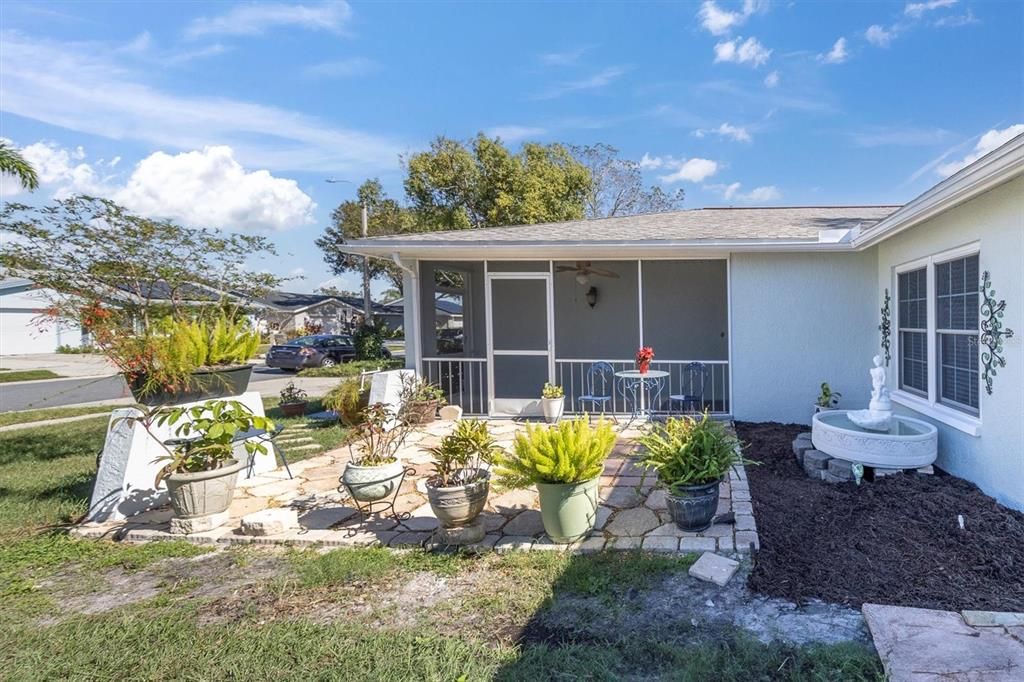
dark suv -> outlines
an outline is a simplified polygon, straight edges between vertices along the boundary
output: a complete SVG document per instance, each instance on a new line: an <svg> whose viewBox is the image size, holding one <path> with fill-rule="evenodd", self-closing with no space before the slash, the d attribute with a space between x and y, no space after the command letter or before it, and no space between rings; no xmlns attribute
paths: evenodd
<svg viewBox="0 0 1024 682"><path fill-rule="evenodd" d="M311 335L290 340L284 344L272 346L266 356L265 364L269 367L290 370L297 370L310 367L329 367L352 360L355 356L355 348L351 335Z"/></svg>

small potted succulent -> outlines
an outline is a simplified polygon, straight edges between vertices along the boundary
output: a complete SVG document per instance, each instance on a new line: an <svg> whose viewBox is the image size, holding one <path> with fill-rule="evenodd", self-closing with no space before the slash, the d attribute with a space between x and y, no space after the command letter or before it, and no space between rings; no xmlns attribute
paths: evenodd
<svg viewBox="0 0 1024 682"><path fill-rule="evenodd" d="M410 429L410 424L399 418L383 403L374 403L361 410L361 422L352 426L348 440L350 460L346 465L340 481L358 502L375 502L394 495L404 476L404 467L397 454Z"/></svg>
<svg viewBox="0 0 1024 682"><path fill-rule="evenodd" d="M295 386L292 380L280 392L280 399L279 406L284 417L300 417L305 414L305 411L308 405L308 397L307 392Z"/></svg>
<svg viewBox="0 0 1024 682"><path fill-rule="evenodd" d="M232 500L238 474L248 463L235 458L235 438L237 434L253 430L273 431L276 427L272 420L255 414L241 402L230 400L209 400L202 404L190 407L158 408L127 420L141 423L148 433L162 444L167 453L155 461L166 462L156 475L155 486L166 483L173 509L177 518L194 518L220 513L228 508ZM258 440L250 438L241 441L249 457L267 453L267 444ZM176 439L164 441L152 431L154 427L172 427Z"/></svg>
<svg viewBox="0 0 1024 682"><path fill-rule="evenodd" d="M652 360L654 359L655 355L653 348L648 346L643 346L637 351L635 359L640 374L647 374Z"/></svg>
<svg viewBox="0 0 1024 682"><path fill-rule="evenodd" d="M503 484L513 488L524 488L535 485L538 490L543 524L549 538L555 543L571 543L586 537L595 526L598 503L598 483L605 461L614 447L616 436L610 424L602 420L593 428L586 416L547 427L527 426L527 431L516 436L512 453L499 453L495 458L496 472Z"/></svg>
<svg viewBox="0 0 1024 682"><path fill-rule="evenodd" d="M640 466L656 470L660 485L666 489L666 501L670 515L680 529L691 532L699 532L709 527L716 512L721 482L735 464L749 463L740 456L740 443L724 423L712 420L706 411L699 419L695 417L670 418L663 424L658 425L637 441L643 447L639 457Z"/></svg>
<svg viewBox="0 0 1024 682"><path fill-rule="evenodd" d="M820 387L820 393L816 400L814 407L814 413L816 414L820 412L833 410L837 408L842 394L841 393L832 391L828 383L824 381Z"/></svg>
<svg viewBox="0 0 1024 682"><path fill-rule="evenodd" d="M564 409L564 389L560 386L549 383L545 383L542 390L542 394L541 405L543 414L547 423L557 423L562 416Z"/></svg>
<svg viewBox="0 0 1024 682"><path fill-rule="evenodd" d="M426 489L430 505L441 526L447 528L464 526L473 522L483 509L489 492L490 473L487 467L499 450L484 421L463 420L458 422L453 432L443 438L438 446L430 449L433 459L434 474L426 480Z"/></svg>
<svg viewBox="0 0 1024 682"><path fill-rule="evenodd" d="M420 377L413 376L403 382L401 395L403 420L414 425L430 423L436 420L438 409L447 403L442 389Z"/></svg>

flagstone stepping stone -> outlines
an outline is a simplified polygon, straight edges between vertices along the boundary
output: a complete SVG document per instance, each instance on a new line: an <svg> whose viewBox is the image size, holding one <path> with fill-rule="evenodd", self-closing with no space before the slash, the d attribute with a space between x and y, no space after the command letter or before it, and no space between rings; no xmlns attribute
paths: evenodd
<svg viewBox="0 0 1024 682"><path fill-rule="evenodd" d="M578 543L575 547L576 550L582 553L591 553L598 552L604 549L607 540L602 536L592 536Z"/></svg>
<svg viewBox="0 0 1024 682"><path fill-rule="evenodd" d="M607 522L614 510L608 507L599 505L596 513L595 530L601 530L606 526Z"/></svg>
<svg viewBox="0 0 1024 682"><path fill-rule="evenodd" d="M659 526L648 533L647 536L666 536L678 538L686 536L695 536L695 534L681 530L675 523L670 521Z"/></svg>
<svg viewBox="0 0 1024 682"><path fill-rule="evenodd" d="M963 610L962 615L964 620L968 625L976 627L1001 626L1009 627L1018 626L1024 626L1024 613L968 610Z"/></svg>
<svg viewBox="0 0 1024 682"><path fill-rule="evenodd" d="M288 448L286 454L296 452L318 451L323 449L323 446L317 443L309 443L311 444L300 445Z"/></svg>
<svg viewBox="0 0 1024 682"><path fill-rule="evenodd" d="M618 536L641 536L659 526L660 520L654 512L643 507L618 511L604 529L609 533Z"/></svg>
<svg viewBox="0 0 1024 682"><path fill-rule="evenodd" d="M531 509L535 509L539 507L539 499L537 493L531 490L511 490L491 498L488 504L493 510L502 513L514 510Z"/></svg>
<svg viewBox="0 0 1024 682"><path fill-rule="evenodd" d="M1024 669L1024 646L1001 627L971 627L955 612L871 604L863 604L862 611L888 679L894 682L935 680L939 679L1001 681L1020 680Z"/></svg>
<svg viewBox="0 0 1024 682"><path fill-rule="evenodd" d="M680 551L687 552L705 551L710 552L714 552L717 547L717 542L715 538L709 537L693 537L685 536L680 539Z"/></svg>
<svg viewBox="0 0 1024 682"><path fill-rule="evenodd" d="M705 581L711 582L720 586L725 586L737 571L739 566L739 562L716 554L712 552L705 552L688 570L689 575Z"/></svg>
<svg viewBox="0 0 1024 682"><path fill-rule="evenodd" d="M257 536L277 535L299 527L297 510L288 508L269 508L246 515L241 519L239 532L244 535Z"/></svg>
<svg viewBox="0 0 1024 682"><path fill-rule="evenodd" d="M507 521L507 517L501 514L495 512L483 511L479 517L483 523L487 533L491 533L500 529L504 526Z"/></svg>
<svg viewBox="0 0 1024 682"><path fill-rule="evenodd" d="M298 520L300 526L307 529L316 530L329 529L350 519L357 514L356 508L341 506L333 506L310 510L300 515Z"/></svg>
<svg viewBox="0 0 1024 682"><path fill-rule="evenodd" d="M614 486L599 490L599 497L602 503L611 507L618 509L626 509L636 507L643 501L643 496L635 487L623 486Z"/></svg>
<svg viewBox="0 0 1024 682"><path fill-rule="evenodd" d="M389 547L420 547L431 538L432 533L420 531L414 532L411 531L407 532L402 532L390 540Z"/></svg>
<svg viewBox="0 0 1024 682"><path fill-rule="evenodd" d="M541 513L535 510L526 510L519 513L509 521L502 529L503 533L507 535L532 536L536 536L542 534L544 530Z"/></svg>
<svg viewBox="0 0 1024 682"><path fill-rule="evenodd" d="M249 493L254 496L263 497L275 497L290 493L297 493L299 485L299 480L291 480L275 481L249 488Z"/></svg>
<svg viewBox="0 0 1024 682"><path fill-rule="evenodd" d="M666 490L660 489L651 491L644 503L644 506L656 510L663 510L667 509L666 498Z"/></svg>

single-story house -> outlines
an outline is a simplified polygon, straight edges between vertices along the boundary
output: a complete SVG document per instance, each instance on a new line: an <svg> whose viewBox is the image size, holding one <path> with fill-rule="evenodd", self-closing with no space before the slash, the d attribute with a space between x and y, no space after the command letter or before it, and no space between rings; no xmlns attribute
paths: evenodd
<svg viewBox="0 0 1024 682"><path fill-rule="evenodd" d="M690 363L699 362L699 404L713 412L740 420L808 423L820 384L826 380L848 408L864 408L869 402L871 357L883 354L897 412L927 420L939 428L939 467L973 481L1004 503L1024 509L1024 344L1021 339L1024 289L1024 136L1018 136L902 206L716 208L563 223L375 237L346 243L345 251L395 261L405 270L404 292L419 306L405 306L407 365L440 385L466 413L514 416L534 412L543 382L557 382L566 389L566 410L581 411L586 380L596 362L609 362L616 371L631 368L637 347L652 346L656 354L652 368L668 372L668 387L647 407L667 411L679 408L666 395L694 392ZM442 353L436 322L436 271L461 277L464 343L460 352ZM608 409L629 411L631 397L622 393Z"/></svg>
<svg viewBox="0 0 1024 682"><path fill-rule="evenodd" d="M291 335L298 333L304 328L315 328L323 333L334 334L350 332L363 318L363 301L340 296L273 291L267 295L255 301L256 317L265 323L266 331L276 334Z"/></svg>
<svg viewBox="0 0 1024 682"><path fill-rule="evenodd" d="M29 280L21 278L0 278L0 355L13 355L47 353L55 352L60 345L81 346L83 338L81 327L73 322L56 323L48 320L44 314L49 305L46 292Z"/></svg>

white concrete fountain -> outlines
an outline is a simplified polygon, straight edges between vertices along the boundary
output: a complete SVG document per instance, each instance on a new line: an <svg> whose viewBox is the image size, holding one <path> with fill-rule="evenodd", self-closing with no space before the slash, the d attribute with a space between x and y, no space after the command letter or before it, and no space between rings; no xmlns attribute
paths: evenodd
<svg viewBox="0 0 1024 682"><path fill-rule="evenodd" d="M815 414L812 421L812 443L816 449L837 458L873 467L899 469L924 467L934 462L937 455L937 429L926 421L893 414L891 401L886 383L886 371L879 356L875 356L870 374L872 379L872 397L867 410L833 410Z"/></svg>

